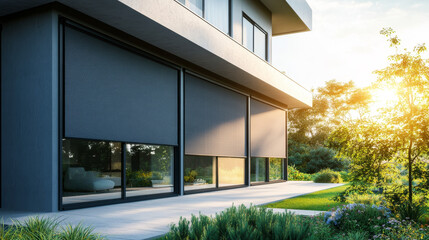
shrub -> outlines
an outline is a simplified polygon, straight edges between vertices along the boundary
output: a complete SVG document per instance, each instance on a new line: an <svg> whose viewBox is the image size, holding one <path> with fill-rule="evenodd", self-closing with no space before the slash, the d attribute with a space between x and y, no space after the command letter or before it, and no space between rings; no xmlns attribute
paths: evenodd
<svg viewBox="0 0 429 240"><path fill-rule="evenodd" d="M333 170L339 171L347 169L350 163L349 159L338 158L334 150L324 147L312 147L306 144L298 143L290 141L288 156L288 160L291 164L295 165L298 170L302 172L312 174L326 168L335 169Z"/></svg>
<svg viewBox="0 0 429 240"><path fill-rule="evenodd" d="M31 217L23 222L15 221L12 226L0 225L0 240L10 240L14 239L25 240L32 240L36 239L45 240L101 240L106 239L100 235L93 232L93 228L83 226L81 223L76 226L67 225L63 227L59 227L60 222L58 219L48 218Z"/></svg>
<svg viewBox="0 0 429 240"><path fill-rule="evenodd" d="M413 221L407 221L405 220L399 221L392 217L386 224L384 224L383 228L379 228L379 232L373 235L372 234L372 239L383 239L388 240L392 239L411 240L418 239L429 240L429 229L428 225L424 226L420 225Z"/></svg>
<svg viewBox="0 0 429 240"><path fill-rule="evenodd" d="M343 182L339 173L329 169L324 169L317 173L314 178L314 182L319 183L338 183Z"/></svg>
<svg viewBox="0 0 429 240"><path fill-rule="evenodd" d="M349 204L338 208L334 211L325 213L325 222L343 232L362 231L369 233L371 235L378 233L380 228L389 221L390 216L391 218L391 213L389 209L382 206L358 204Z"/></svg>
<svg viewBox="0 0 429 240"><path fill-rule="evenodd" d="M347 171L342 171L340 172L341 178L342 178L344 182L349 182L353 179L352 178L351 174Z"/></svg>
<svg viewBox="0 0 429 240"><path fill-rule="evenodd" d="M313 175L305 173L303 173L296 169L295 166L288 166L288 180L295 181L311 181L313 177Z"/></svg>
<svg viewBox="0 0 429 240"><path fill-rule="evenodd" d="M413 193L413 202L409 202L408 197L408 191L407 187L401 184L392 184L385 187L383 194L389 207L391 208L394 213L398 215L402 219L408 219L418 221L421 216L425 213L425 204L427 201L427 196L424 194Z"/></svg>
<svg viewBox="0 0 429 240"><path fill-rule="evenodd" d="M170 231L163 239L288 239L292 240L309 239L311 238L310 222L306 219L289 213L274 213L270 210L263 208L258 208L254 206L247 208L243 205L237 207L233 206L218 214L216 214L213 218L200 214L199 217L192 216L190 221L182 217L177 225L172 225Z"/></svg>
<svg viewBox="0 0 429 240"><path fill-rule="evenodd" d="M346 201L346 203L353 203L371 205L386 205L386 203L382 195L378 194L365 194L353 193L345 197Z"/></svg>

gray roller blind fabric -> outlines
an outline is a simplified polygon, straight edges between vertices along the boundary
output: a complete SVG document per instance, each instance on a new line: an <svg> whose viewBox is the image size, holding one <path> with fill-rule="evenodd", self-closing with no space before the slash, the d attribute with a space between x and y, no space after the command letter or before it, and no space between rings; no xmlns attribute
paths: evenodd
<svg viewBox="0 0 429 240"><path fill-rule="evenodd" d="M247 98L243 95L219 86L189 74L185 74L185 154L193 155L241 157L246 156L246 114Z"/></svg>
<svg viewBox="0 0 429 240"><path fill-rule="evenodd" d="M251 157L273 157L286 158L286 115L285 111L253 99L251 99L250 107L251 111Z"/></svg>
<svg viewBox="0 0 429 240"><path fill-rule="evenodd" d="M155 144L178 145L178 70L152 60L70 27L65 27L65 34L65 117L65 136L70 137Z"/></svg>

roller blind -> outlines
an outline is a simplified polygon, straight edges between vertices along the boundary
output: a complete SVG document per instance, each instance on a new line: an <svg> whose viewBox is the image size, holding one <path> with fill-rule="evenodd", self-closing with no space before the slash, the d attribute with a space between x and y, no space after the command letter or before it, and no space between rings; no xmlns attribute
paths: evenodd
<svg viewBox="0 0 429 240"><path fill-rule="evenodd" d="M119 47L110 43L69 27L65 27L65 34L65 110L65 137L72 137L130 142L172 145L178 145L178 70Z"/></svg>
<svg viewBox="0 0 429 240"><path fill-rule="evenodd" d="M185 153L191 155L221 156L238 157L246 156L246 97L240 94L198 78L190 74L186 74L185 79Z"/></svg>
<svg viewBox="0 0 429 240"><path fill-rule="evenodd" d="M285 111L253 99L251 99L250 105L251 113L251 153L252 157L273 157L286 158L286 115Z"/></svg>

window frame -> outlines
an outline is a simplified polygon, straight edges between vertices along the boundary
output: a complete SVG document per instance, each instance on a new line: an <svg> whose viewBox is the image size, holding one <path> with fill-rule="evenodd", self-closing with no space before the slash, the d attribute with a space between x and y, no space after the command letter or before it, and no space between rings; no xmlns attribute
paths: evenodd
<svg viewBox="0 0 429 240"><path fill-rule="evenodd" d="M250 186L253 186L267 184L283 182L285 182L288 180L287 177L287 158L264 157L258 157L252 156L251 159L256 158L263 158L265 162L265 180L256 182L257 181L252 181L250 182ZM281 164L280 168L281 174L280 179L271 180L270 177L270 159L273 159L271 158L277 159L281 159Z"/></svg>
<svg viewBox="0 0 429 240"><path fill-rule="evenodd" d="M130 202L162 198L176 196L180 195L180 114L178 114L178 120L179 126L178 131L179 145L168 145L156 143L131 142L117 141L109 139L92 139L72 137L67 137L67 139L77 139L97 141L116 142L121 143L122 154L121 159L122 170L121 177L121 197L116 199L110 199L68 204L63 204L63 183L62 150L63 146L62 142L65 138L65 71L66 67L65 60L65 38L66 26L82 32L91 36L113 44L117 47L127 50L169 67L181 70L181 67L141 50L97 31L86 26L80 24L63 16L59 16L59 36L58 40L59 48L58 54L59 62L58 88L59 86L58 105L58 155L58 202L58 209L59 211L85 208L99 206ZM173 192L129 197L126 196L126 184L125 159L126 152L124 150L127 144L165 145L173 147ZM178 104L180 101L181 95L180 87L178 89ZM177 77L178 86L180 86L180 75Z"/></svg>
<svg viewBox="0 0 429 240"><path fill-rule="evenodd" d="M174 0L190 11L199 17L203 19L212 26L214 27L223 33L224 33L232 38L232 0L227 0L228 2L228 32L224 32L213 24L209 22L206 18L205 14L206 6L205 1L207 0L201 0L202 2L202 12L201 16L186 6L186 2L188 0L183 0L185 3L183 3L179 0Z"/></svg>
<svg viewBox="0 0 429 240"><path fill-rule="evenodd" d="M215 170L216 180L215 187L190 190L184 190L184 195L198 193L209 192L222 190L229 189L239 188L247 186L246 183L246 172L244 172L244 184L236 184L228 186L220 186L219 183L219 158L232 158L243 159L244 161L244 169L242 170L246 171L246 165L247 157L236 157L220 156L216 156L196 155L191 155L193 154L187 156L194 156L199 157L197 156L210 157L214 157L215 159ZM184 166L183 175L184 177L185 172L185 168Z"/></svg>
<svg viewBox="0 0 429 240"><path fill-rule="evenodd" d="M253 44L252 49L248 49L249 48L245 47L247 49L253 53L260 58L266 61L268 61L268 33L259 25L254 21L246 14L243 11L242 16L242 25L241 23L242 29L242 40L241 44L244 46L244 19L245 19L250 23L253 25L252 38L252 42ZM265 46L264 44L265 52L265 56L263 57L261 57L255 53L255 28L256 28L262 32L265 36Z"/></svg>

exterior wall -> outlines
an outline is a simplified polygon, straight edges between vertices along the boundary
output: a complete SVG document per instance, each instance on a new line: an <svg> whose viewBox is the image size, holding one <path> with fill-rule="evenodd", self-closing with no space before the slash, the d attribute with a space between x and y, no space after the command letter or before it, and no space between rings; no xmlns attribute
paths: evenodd
<svg viewBox="0 0 429 240"><path fill-rule="evenodd" d="M43 13L33 13L29 15L18 15L3 22L2 41L2 131L2 164L1 168L2 188L2 208L7 209L41 211L58 211L59 181L58 171L59 125L58 99L59 93L59 49L58 42L59 30L58 15L68 16L68 11L59 10L58 14L54 11L47 11ZM258 1L241 1L234 1L233 10L233 19L234 25L232 33L235 40L241 43L242 29L242 13L244 12L266 31L268 35L268 58L271 59L271 20L270 12ZM159 49L144 42L121 32L113 30L110 26L80 19L78 14L70 13L82 24L142 50L148 50L157 55L161 52L170 53L169 49L163 48ZM172 55L160 56L165 60L181 66L183 70L189 70L198 74L205 69L204 64L197 61L191 65L187 61ZM219 76L205 70L201 75L211 81L219 81ZM183 130L180 126L180 140L179 147L183 149ZM183 168L180 178L176 183L183 187ZM181 99L180 114L183 121L183 99ZM231 80L228 76L222 76L220 81ZM247 94L250 100L251 91L239 89ZM206 63L212 65L217 64L209 59ZM182 73L181 91L183 91L183 71ZM247 84L248 78L242 77L243 82ZM195 49L197 45L191 45L188 49ZM236 44L228 36L224 37ZM244 54L254 54L244 50ZM182 160L183 155L177 157ZM262 62L268 67L268 63Z"/></svg>
<svg viewBox="0 0 429 240"><path fill-rule="evenodd" d="M271 13L261 2L252 0L253 1L245 0L231 0L232 2L232 37L238 42L242 45L242 18L244 13L260 26L263 30L267 32L268 37L267 42L267 46L268 62L272 63L272 30Z"/></svg>
<svg viewBox="0 0 429 240"><path fill-rule="evenodd" d="M1 58L2 68L1 104L2 116L1 136L2 140L1 153L2 165L1 169L2 185L2 206L5 209L41 211L56 211L58 199L58 80L58 54L57 50L58 34L57 16L52 12L35 13L30 16L20 16L3 22Z"/></svg>

